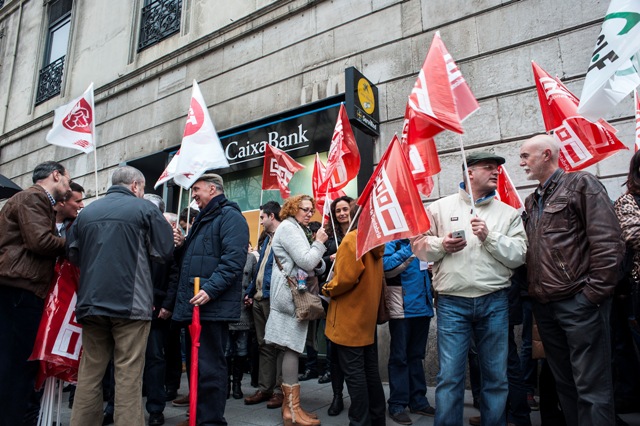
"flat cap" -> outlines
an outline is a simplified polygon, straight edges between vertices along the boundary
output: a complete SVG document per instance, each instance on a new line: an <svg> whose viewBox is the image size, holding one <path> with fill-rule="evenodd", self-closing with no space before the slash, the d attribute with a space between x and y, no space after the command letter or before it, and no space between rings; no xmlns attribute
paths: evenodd
<svg viewBox="0 0 640 426"><path fill-rule="evenodd" d="M484 161L495 161L499 165L504 164L506 160L502 157L487 151L476 151L467 155L466 160L467 158L467 165L470 166L477 163ZM464 170L464 163L462 167Z"/></svg>

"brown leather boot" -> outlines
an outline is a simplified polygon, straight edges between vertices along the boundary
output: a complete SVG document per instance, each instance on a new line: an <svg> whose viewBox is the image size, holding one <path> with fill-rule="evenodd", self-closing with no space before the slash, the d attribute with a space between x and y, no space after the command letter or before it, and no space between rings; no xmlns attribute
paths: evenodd
<svg viewBox="0 0 640 426"><path fill-rule="evenodd" d="M285 426L318 426L321 424L319 420L309 417L309 414L300 408L300 384L288 385L283 383L282 388L284 399L282 407L282 417Z"/></svg>

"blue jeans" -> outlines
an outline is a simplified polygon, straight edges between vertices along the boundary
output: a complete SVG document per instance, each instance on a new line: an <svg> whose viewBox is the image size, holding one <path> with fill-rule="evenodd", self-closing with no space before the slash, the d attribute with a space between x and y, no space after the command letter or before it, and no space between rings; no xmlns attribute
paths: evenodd
<svg viewBox="0 0 640 426"><path fill-rule="evenodd" d="M431 318L424 316L415 318L395 319L389 320L390 344L390 353L388 365L390 396L388 400L389 413L393 414L403 411L407 406L412 410L424 409L430 406L426 396L427 389L423 361L425 357L430 322Z"/></svg>
<svg viewBox="0 0 640 426"><path fill-rule="evenodd" d="M484 296L473 298L440 295L437 304L438 349L440 364L436 394L436 407L435 426L460 426L463 422L463 417L466 362L471 338L475 339L479 357L482 381L481 396L481 416L483 425L499 425L506 424L505 410L508 392L507 367L508 341L508 296L506 288Z"/></svg>

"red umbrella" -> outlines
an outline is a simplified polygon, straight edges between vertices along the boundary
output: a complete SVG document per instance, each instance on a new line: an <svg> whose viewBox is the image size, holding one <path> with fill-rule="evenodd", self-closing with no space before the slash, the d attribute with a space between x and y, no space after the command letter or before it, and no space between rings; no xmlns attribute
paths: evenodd
<svg viewBox="0 0 640 426"><path fill-rule="evenodd" d="M192 322L189 326L192 344L191 349L190 382L190 409L189 426L196 426L197 387L198 389L198 354L199 350L201 329L199 305L195 304L193 308ZM196 277L194 280L194 295L197 295L200 289L200 278Z"/></svg>

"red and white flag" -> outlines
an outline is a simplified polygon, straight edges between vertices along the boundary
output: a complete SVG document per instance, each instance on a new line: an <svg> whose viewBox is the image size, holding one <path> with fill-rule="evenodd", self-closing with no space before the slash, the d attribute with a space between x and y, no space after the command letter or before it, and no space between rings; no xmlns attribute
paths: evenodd
<svg viewBox="0 0 640 426"><path fill-rule="evenodd" d="M316 209L323 212L323 216L327 221L330 220L329 213L330 215L330 204L336 199L346 195L344 191L340 190L336 192L332 192L328 194L329 196L327 201L327 196L326 191L323 193L319 191L321 185L325 178L324 178L326 171L326 167L321 160L318 153L316 153L312 178L312 193L316 201Z"/></svg>
<svg viewBox="0 0 640 426"><path fill-rule="evenodd" d="M82 327L76 320L75 313L77 284L79 276L79 268L65 260L59 260L56 264L53 282L48 294L34 347L29 360L40 360L40 366L35 388L40 389L46 377L55 377L68 382L77 382L77 376L82 345Z"/></svg>
<svg viewBox="0 0 640 426"><path fill-rule="evenodd" d="M556 139L560 147L559 166L567 171L574 171L583 169L596 163L610 156L620 150L627 149L616 136L616 130L604 120L599 120L594 123L581 116L577 111L579 102L578 98L569 91L558 79L551 76L534 62L532 62L534 77L546 131Z"/></svg>
<svg viewBox="0 0 640 426"><path fill-rule="evenodd" d="M636 124L635 131L635 153L640 149L640 99L638 98L638 94L637 90L634 90L635 119Z"/></svg>
<svg viewBox="0 0 640 426"><path fill-rule="evenodd" d="M434 138L423 135L426 135L424 127L430 125L424 120L416 119L416 114L407 104L401 139L401 145L409 163L413 178L420 193L428 197L432 192L434 185L432 176L440 172L441 168Z"/></svg>
<svg viewBox="0 0 640 426"><path fill-rule="evenodd" d="M504 165L498 167L499 176L498 174L497 194L496 198L508 205L520 211L525 207L514 185L510 178Z"/></svg>
<svg viewBox="0 0 640 426"><path fill-rule="evenodd" d="M326 170L323 181L320 183L319 191L326 193L336 192L344 188L351 180L357 176L360 168L360 156L355 137L349 121L348 117L344 104L341 104L339 113L333 135L327 161Z"/></svg>
<svg viewBox="0 0 640 426"><path fill-rule="evenodd" d="M437 32L434 36L431 46L413 89L409 97L409 106L416 114L415 118L426 122L421 125L421 137L426 138L432 137L446 129L462 134L462 121L479 108L478 104L461 73Z"/></svg>
<svg viewBox="0 0 640 426"><path fill-rule="evenodd" d="M167 167L156 184L157 186L173 177L175 183L186 189L190 188L197 179L208 170L230 167L213 123L209 115L207 107L197 83L194 79L191 101L182 140L181 147Z"/></svg>
<svg viewBox="0 0 640 426"><path fill-rule="evenodd" d="M294 174L305 167L297 162L283 151L268 144L266 144L264 159L263 175L262 180L262 190L279 189L282 198L287 199L290 195L290 191L288 187L290 181Z"/></svg>
<svg viewBox="0 0 640 426"><path fill-rule="evenodd" d="M69 103L55 109L53 126L46 136L46 141L51 144L76 149L88 153L95 149L95 123L94 90L93 83L91 83L87 90L80 97L75 99Z"/></svg>
<svg viewBox="0 0 640 426"><path fill-rule="evenodd" d="M363 254L380 245L394 240L412 237L425 232L430 228L429 220L417 189L414 183L408 163L403 152L398 138L394 137L357 202L362 208L358 223L358 231L356 253L357 259L361 258Z"/></svg>

